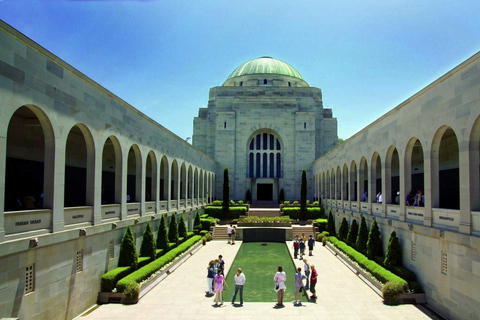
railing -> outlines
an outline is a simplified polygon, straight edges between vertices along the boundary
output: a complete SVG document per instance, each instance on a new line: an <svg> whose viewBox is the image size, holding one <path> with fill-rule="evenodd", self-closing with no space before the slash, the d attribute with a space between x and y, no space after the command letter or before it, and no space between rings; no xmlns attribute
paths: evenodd
<svg viewBox="0 0 480 320"><path fill-rule="evenodd" d="M372 206L372 214L376 215L378 216L382 214L382 204L373 203Z"/></svg>
<svg viewBox="0 0 480 320"><path fill-rule="evenodd" d="M121 215L121 208L120 204L106 204L108 205L103 205L101 206L101 210L102 220L115 219L113 218L120 219Z"/></svg>
<svg viewBox="0 0 480 320"><path fill-rule="evenodd" d="M170 201L171 207L171 209L177 209L178 207L178 201L176 200L172 200Z"/></svg>
<svg viewBox="0 0 480 320"><path fill-rule="evenodd" d="M359 204L356 202L352 202L351 205L351 210L354 212L360 212L359 209Z"/></svg>
<svg viewBox="0 0 480 320"><path fill-rule="evenodd" d="M417 207L410 206L406 207L406 220L417 224L419 223L423 224L424 218L424 208L422 207Z"/></svg>
<svg viewBox="0 0 480 320"><path fill-rule="evenodd" d="M64 221L66 226L75 224L84 223L89 222L87 223L92 223L93 221L93 207L89 206L83 206L81 207L68 207L64 208Z"/></svg>
<svg viewBox="0 0 480 320"><path fill-rule="evenodd" d="M6 234L7 235L38 230L42 230L51 231L52 219L52 211L49 209L42 209L38 210L28 210L22 211L4 212L4 226Z"/></svg>
<svg viewBox="0 0 480 320"><path fill-rule="evenodd" d="M368 203L366 202L361 202L360 205L360 212L363 213L368 213Z"/></svg>
<svg viewBox="0 0 480 320"><path fill-rule="evenodd" d="M343 201L343 209L346 210L350 210L350 202L348 201Z"/></svg>

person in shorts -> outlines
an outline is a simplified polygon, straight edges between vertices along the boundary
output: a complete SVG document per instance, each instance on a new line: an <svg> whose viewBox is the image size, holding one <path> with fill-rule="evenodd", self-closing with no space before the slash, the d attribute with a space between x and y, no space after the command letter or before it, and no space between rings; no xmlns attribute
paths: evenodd
<svg viewBox="0 0 480 320"><path fill-rule="evenodd" d="M312 236L313 235L310 235L308 241L309 256L313 256L312 251L313 253L313 249L315 242L315 241Z"/></svg>
<svg viewBox="0 0 480 320"><path fill-rule="evenodd" d="M303 239L301 239L299 244L300 252L300 256L299 260L303 260L303 256L305 253L305 243Z"/></svg>
<svg viewBox="0 0 480 320"><path fill-rule="evenodd" d="M232 225L229 225L227 228L228 241L227 244L231 244L231 240L232 236L231 231L232 233Z"/></svg>
<svg viewBox="0 0 480 320"><path fill-rule="evenodd" d="M310 291L312 294L312 296L310 297L312 300L316 300L317 296L316 295L316 286L318 274L316 270L315 271L315 267L312 263L311 267L310 286Z"/></svg>
<svg viewBox="0 0 480 320"><path fill-rule="evenodd" d="M299 242L298 235L296 239L295 239L293 243L294 255L294 259L297 259L299 250Z"/></svg>
<svg viewBox="0 0 480 320"><path fill-rule="evenodd" d="M300 271L302 270L301 267L299 267L297 268L297 272L295 275L295 286L294 305L299 306L301 306L302 305L301 300L302 296L303 284L303 280L308 278ZM299 296L298 301L297 298L297 293Z"/></svg>

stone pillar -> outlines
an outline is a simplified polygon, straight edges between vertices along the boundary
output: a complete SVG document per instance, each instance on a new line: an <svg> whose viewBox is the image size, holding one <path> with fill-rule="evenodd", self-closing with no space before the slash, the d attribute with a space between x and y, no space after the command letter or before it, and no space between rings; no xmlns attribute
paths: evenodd
<svg viewBox="0 0 480 320"><path fill-rule="evenodd" d="M120 163L120 168L117 167L117 160L116 162L116 183L119 188L116 188L116 203L121 203L121 219L123 220L127 218L128 213L126 197L127 195L127 187L128 165L128 152L123 152L122 155ZM118 185L117 181L121 181ZM118 175L120 179L117 179Z"/></svg>
<svg viewBox="0 0 480 320"><path fill-rule="evenodd" d="M375 190L376 182L374 178L373 180L373 162L370 162L370 167L368 171L368 193L367 191L368 199L368 214L372 214L372 203L377 200L376 199L376 195L374 191Z"/></svg>
<svg viewBox="0 0 480 320"><path fill-rule="evenodd" d="M471 234L472 223L471 216L471 197L479 198L479 193L474 193L470 190L472 186L471 183L475 183L478 191L478 173L476 177L471 177L471 160L475 160L470 158L469 145L468 141L459 144L459 180L460 202L460 217L459 232L466 234ZM478 161L475 165L478 167ZM478 158L478 151L477 156Z"/></svg>
<svg viewBox="0 0 480 320"><path fill-rule="evenodd" d="M56 232L64 230L65 226L64 219L64 202L65 180L65 157L66 153L65 146L65 141L62 139L60 143L55 144L53 137L45 137L44 176L44 207L52 209L52 232Z"/></svg>
<svg viewBox="0 0 480 320"><path fill-rule="evenodd" d="M387 203L392 203L391 198L391 167L386 158L384 162L383 163L381 172L382 186L382 217L386 217L387 215ZM390 179L390 181L386 181L388 176Z"/></svg>
<svg viewBox="0 0 480 320"><path fill-rule="evenodd" d="M103 156L103 144L99 143L92 148L93 154L88 153L87 166L87 202L90 202L89 198L93 195L92 202L88 204L93 206L93 224L96 225L102 223L101 207L102 203L102 174L103 166L102 168ZM91 176L90 171L93 171Z"/></svg>
<svg viewBox="0 0 480 320"><path fill-rule="evenodd" d="M6 179L5 181L6 163L6 154L7 148L6 143L6 139L8 127L8 123L1 126L2 128L0 134L0 243L5 240L4 218L5 198L5 185ZM5 122L0 120L3 124Z"/></svg>
<svg viewBox="0 0 480 320"><path fill-rule="evenodd" d="M400 208L399 217L399 221L406 221L406 207L405 202L406 196L409 191L406 187L410 188L411 182L411 171L410 158L403 157L403 159L399 157L399 192L400 190L399 203ZM410 154L411 157L411 153Z"/></svg>
<svg viewBox="0 0 480 320"><path fill-rule="evenodd" d="M439 192L438 188L439 184L438 155L438 151L431 151L425 148L424 153L424 191L425 195L424 212L424 226L432 226L432 207L439 207Z"/></svg>
<svg viewBox="0 0 480 320"><path fill-rule="evenodd" d="M160 184L161 180L160 176L161 170L161 157L155 157L155 174L153 178L152 183L154 182L154 193L156 194L152 194L152 198L153 196L155 200L155 213L159 213L160 205Z"/></svg>
<svg viewBox="0 0 480 320"><path fill-rule="evenodd" d="M145 215L146 209L145 203L146 199L146 160L148 156L144 157L143 157L141 152L139 150L139 155L140 161L136 161L136 190L137 198L139 193L140 193L140 214L141 216ZM137 200L138 202L138 197Z"/></svg>

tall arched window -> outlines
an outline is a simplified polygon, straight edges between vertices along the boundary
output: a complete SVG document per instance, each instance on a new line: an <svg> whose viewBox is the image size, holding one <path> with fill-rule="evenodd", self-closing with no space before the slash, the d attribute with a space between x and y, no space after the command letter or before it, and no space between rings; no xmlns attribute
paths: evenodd
<svg viewBox="0 0 480 320"><path fill-rule="evenodd" d="M247 164L248 168L247 173L247 177L252 178L278 178L282 177L281 152L281 144L279 139L275 133L265 132L259 133L252 136L248 142L247 149L248 149L247 156Z"/></svg>

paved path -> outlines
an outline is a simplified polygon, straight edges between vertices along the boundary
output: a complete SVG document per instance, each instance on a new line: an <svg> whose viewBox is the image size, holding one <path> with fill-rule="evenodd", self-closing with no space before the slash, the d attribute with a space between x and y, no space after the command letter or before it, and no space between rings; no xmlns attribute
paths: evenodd
<svg viewBox="0 0 480 320"><path fill-rule="evenodd" d="M230 320L249 319L257 320L296 319L308 320L313 319L345 320L350 319L382 319L410 319L414 320L425 319L437 319L425 311L413 305L387 306L383 304L382 299L375 293L325 248L318 244L314 249L314 256L308 257L310 262L314 264L319 274L319 281L317 285L317 294L318 298L316 303L306 303L301 307L294 307L291 302L285 302L286 307L281 309L273 309L274 303L248 303L248 273L244 295L245 301L243 307L234 307L228 302L231 297L225 297L225 304L218 308L212 307L214 298L207 298L203 295L207 289L206 275L208 261L222 254L228 269L241 244L238 240L237 245L228 245L223 241L211 241L171 274L144 297L135 305L107 304L99 307L89 313L79 317L78 320L98 320L102 319L129 320L137 319L148 320L175 319L182 320L203 319L208 320L221 318ZM303 261L295 260L296 266L303 266ZM287 242L293 257L292 242ZM276 300L276 295L272 290L272 301ZM293 280L289 287L287 282L287 291L293 287ZM272 276L276 270L272 270Z"/></svg>

